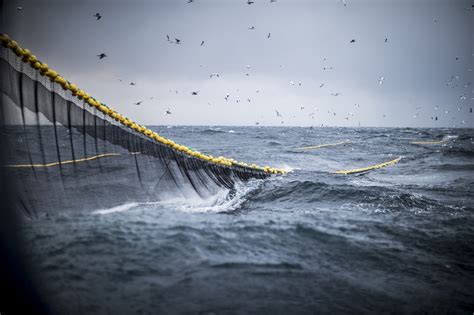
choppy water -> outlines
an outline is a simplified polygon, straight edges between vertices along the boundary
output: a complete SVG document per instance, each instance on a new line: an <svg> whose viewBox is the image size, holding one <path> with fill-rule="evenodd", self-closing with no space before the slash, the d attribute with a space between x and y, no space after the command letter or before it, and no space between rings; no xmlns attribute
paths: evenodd
<svg viewBox="0 0 474 315"><path fill-rule="evenodd" d="M235 191L222 193L208 200L170 200L159 202L132 202L113 207L73 213L65 211L25 223L24 230L30 256L41 276L42 287L61 313L167 314L302 313L412 313L472 313L474 305L474 129L401 129L198 127L156 127L164 136L215 156L224 155L259 164L290 168L292 172L285 176L241 185ZM333 174L335 170L363 167L391 160L403 156L401 163L364 174L347 176ZM293 148L348 141L345 145L302 151ZM445 139L445 144L413 145L411 141Z"/></svg>

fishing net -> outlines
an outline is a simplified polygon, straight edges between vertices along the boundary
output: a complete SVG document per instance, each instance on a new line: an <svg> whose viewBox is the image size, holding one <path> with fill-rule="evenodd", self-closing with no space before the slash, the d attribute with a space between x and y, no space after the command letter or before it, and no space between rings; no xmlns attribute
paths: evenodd
<svg viewBox="0 0 474 315"><path fill-rule="evenodd" d="M197 196L205 198L224 188L231 189L237 181L247 181L251 179L262 179L284 171L255 166L220 157L216 158L183 147L128 119L104 104L99 102L57 74L28 51L20 47L3 34L0 50L0 122L2 145L7 163L5 167L17 192L17 205L26 215L34 217L40 213L70 209L95 209L103 207L112 207L128 200L139 201L156 201L166 197L178 195L187 198Z"/></svg>

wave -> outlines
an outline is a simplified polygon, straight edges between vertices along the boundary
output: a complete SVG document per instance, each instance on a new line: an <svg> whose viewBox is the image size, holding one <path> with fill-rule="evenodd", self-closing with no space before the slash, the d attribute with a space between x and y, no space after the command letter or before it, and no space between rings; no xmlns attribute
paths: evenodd
<svg viewBox="0 0 474 315"><path fill-rule="evenodd" d="M282 145L282 143L277 141L269 141L268 144L272 146L278 146Z"/></svg>
<svg viewBox="0 0 474 315"><path fill-rule="evenodd" d="M435 169L445 171L474 171L474 164L440 164L442 165L438 165L434 166Z"/></svg>
<svg viewBox="0 0 474 315"><path fill-rule="evenodd" d="M283 269L285 270L292 269L300 270L304 268L299 264L295 263L281 262L267 263L243 262L226 262L222 263L219 263L211 265L212 268L227 269L252 269L256 268L261 269Z"/></svg>
<svg viewBox="0 0 474 315"><path fill-rule="evenodd" d="M127 203L116 206L109 208L96 210L91 213L93 214L107 214L119 212L123 212L131 209L136 207L141 204L137 202L129 202L131 203Z"/></svg>
<svg viewBox="0 0 474 315"><path fill-rule="evenodd" d="M225 131L224 131L219 128L208 128L210 129L206 129L199 131L199 133L206 134L214 134L225 133Z"/></svg>
<svg viewBox="0 0 474 315"><path fill-rule="evenodd" d="M347 205L351 205L371 209L375 208L384 210L395 211L406 210L441 211L445 210L452 211L462 210L465 207L458 205L447 205L443 204L438 201L419 194L399 190L385 186L361 186L346 184L339 185L308 181L293 181L284 183L276 187L263 186L256 191L253 195L249 197L248 203L260 203L267 204L278 203L280 204L285 203L289 206L301 206L305 208L302 204L338 203L342 201Z"/></svg>
<svg viewBox="0 0 474 315"><path fill-rule="evenodd" d="M448 148L441 150L441 151L444 156L463 157L474 157L474 149L465 148L451 147L452 148Z"/></svg>
<svg viewBox="0 0 474 315"><path fill-rule="evenodd" d="M159 202L159 204L170 206L181 211L193 213L232 213L238 210L241 206L258 188L262 184L262 180L254 180L246 183L237 183L233 189L223 189L219 191L214 195L208 198L203 198L199 197L182 199L183 198L177 198Z"/></svg>

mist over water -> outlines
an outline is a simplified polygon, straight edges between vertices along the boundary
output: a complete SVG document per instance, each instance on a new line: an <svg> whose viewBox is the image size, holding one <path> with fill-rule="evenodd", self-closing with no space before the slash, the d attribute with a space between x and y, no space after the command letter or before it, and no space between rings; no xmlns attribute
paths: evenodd
<svg viewBox="0 0 474 315"><path fill-rule="evenodd" d="M191 313L195 314L276 313L392 312L463 313L473 311L474 287L474 192L473 129L306 128L208 127L158 127L151 128L178 142L217 156L221 153L247 161L292 169L288 175L264 180L254 180L206 199L177 197L146 202L132 199L118 206L80 211L60 211L24 224L23 228L29 254L41 277L41 287L62 313ZM399 164L357 175L335 175L336 170L359 168L391 160L402 155ZM294 148L346 141L343 145L303 151ZM436 141L441 144L415 145L412 141ZM87 199L94 192L77 186ZM104 199L113 198L112 190Z"/></svg>

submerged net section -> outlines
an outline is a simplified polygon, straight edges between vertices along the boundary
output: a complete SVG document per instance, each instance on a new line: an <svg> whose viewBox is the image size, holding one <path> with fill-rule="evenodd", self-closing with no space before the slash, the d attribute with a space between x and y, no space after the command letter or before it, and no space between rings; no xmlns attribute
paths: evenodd
<svg viewBox="0 0 474 315"><path fill-rule="evenodd" d="M76 87L40 61L32 54L5 35L1 35L0 60L0 108L1 144L8 164L2 166L7 169L18 194L18 207L29 216L35 216L39 213L71 209L96 209L102 207L113 207L128 200L139 201L154 201L177 194L186 198L195 196L208 197L222 188L231 189L237 181L247 181L251 179L263 179L275 174L284 174L284 170L251 165L222 157L216 158L187 148L161 136L155 132L130 120Z"/></svg>

